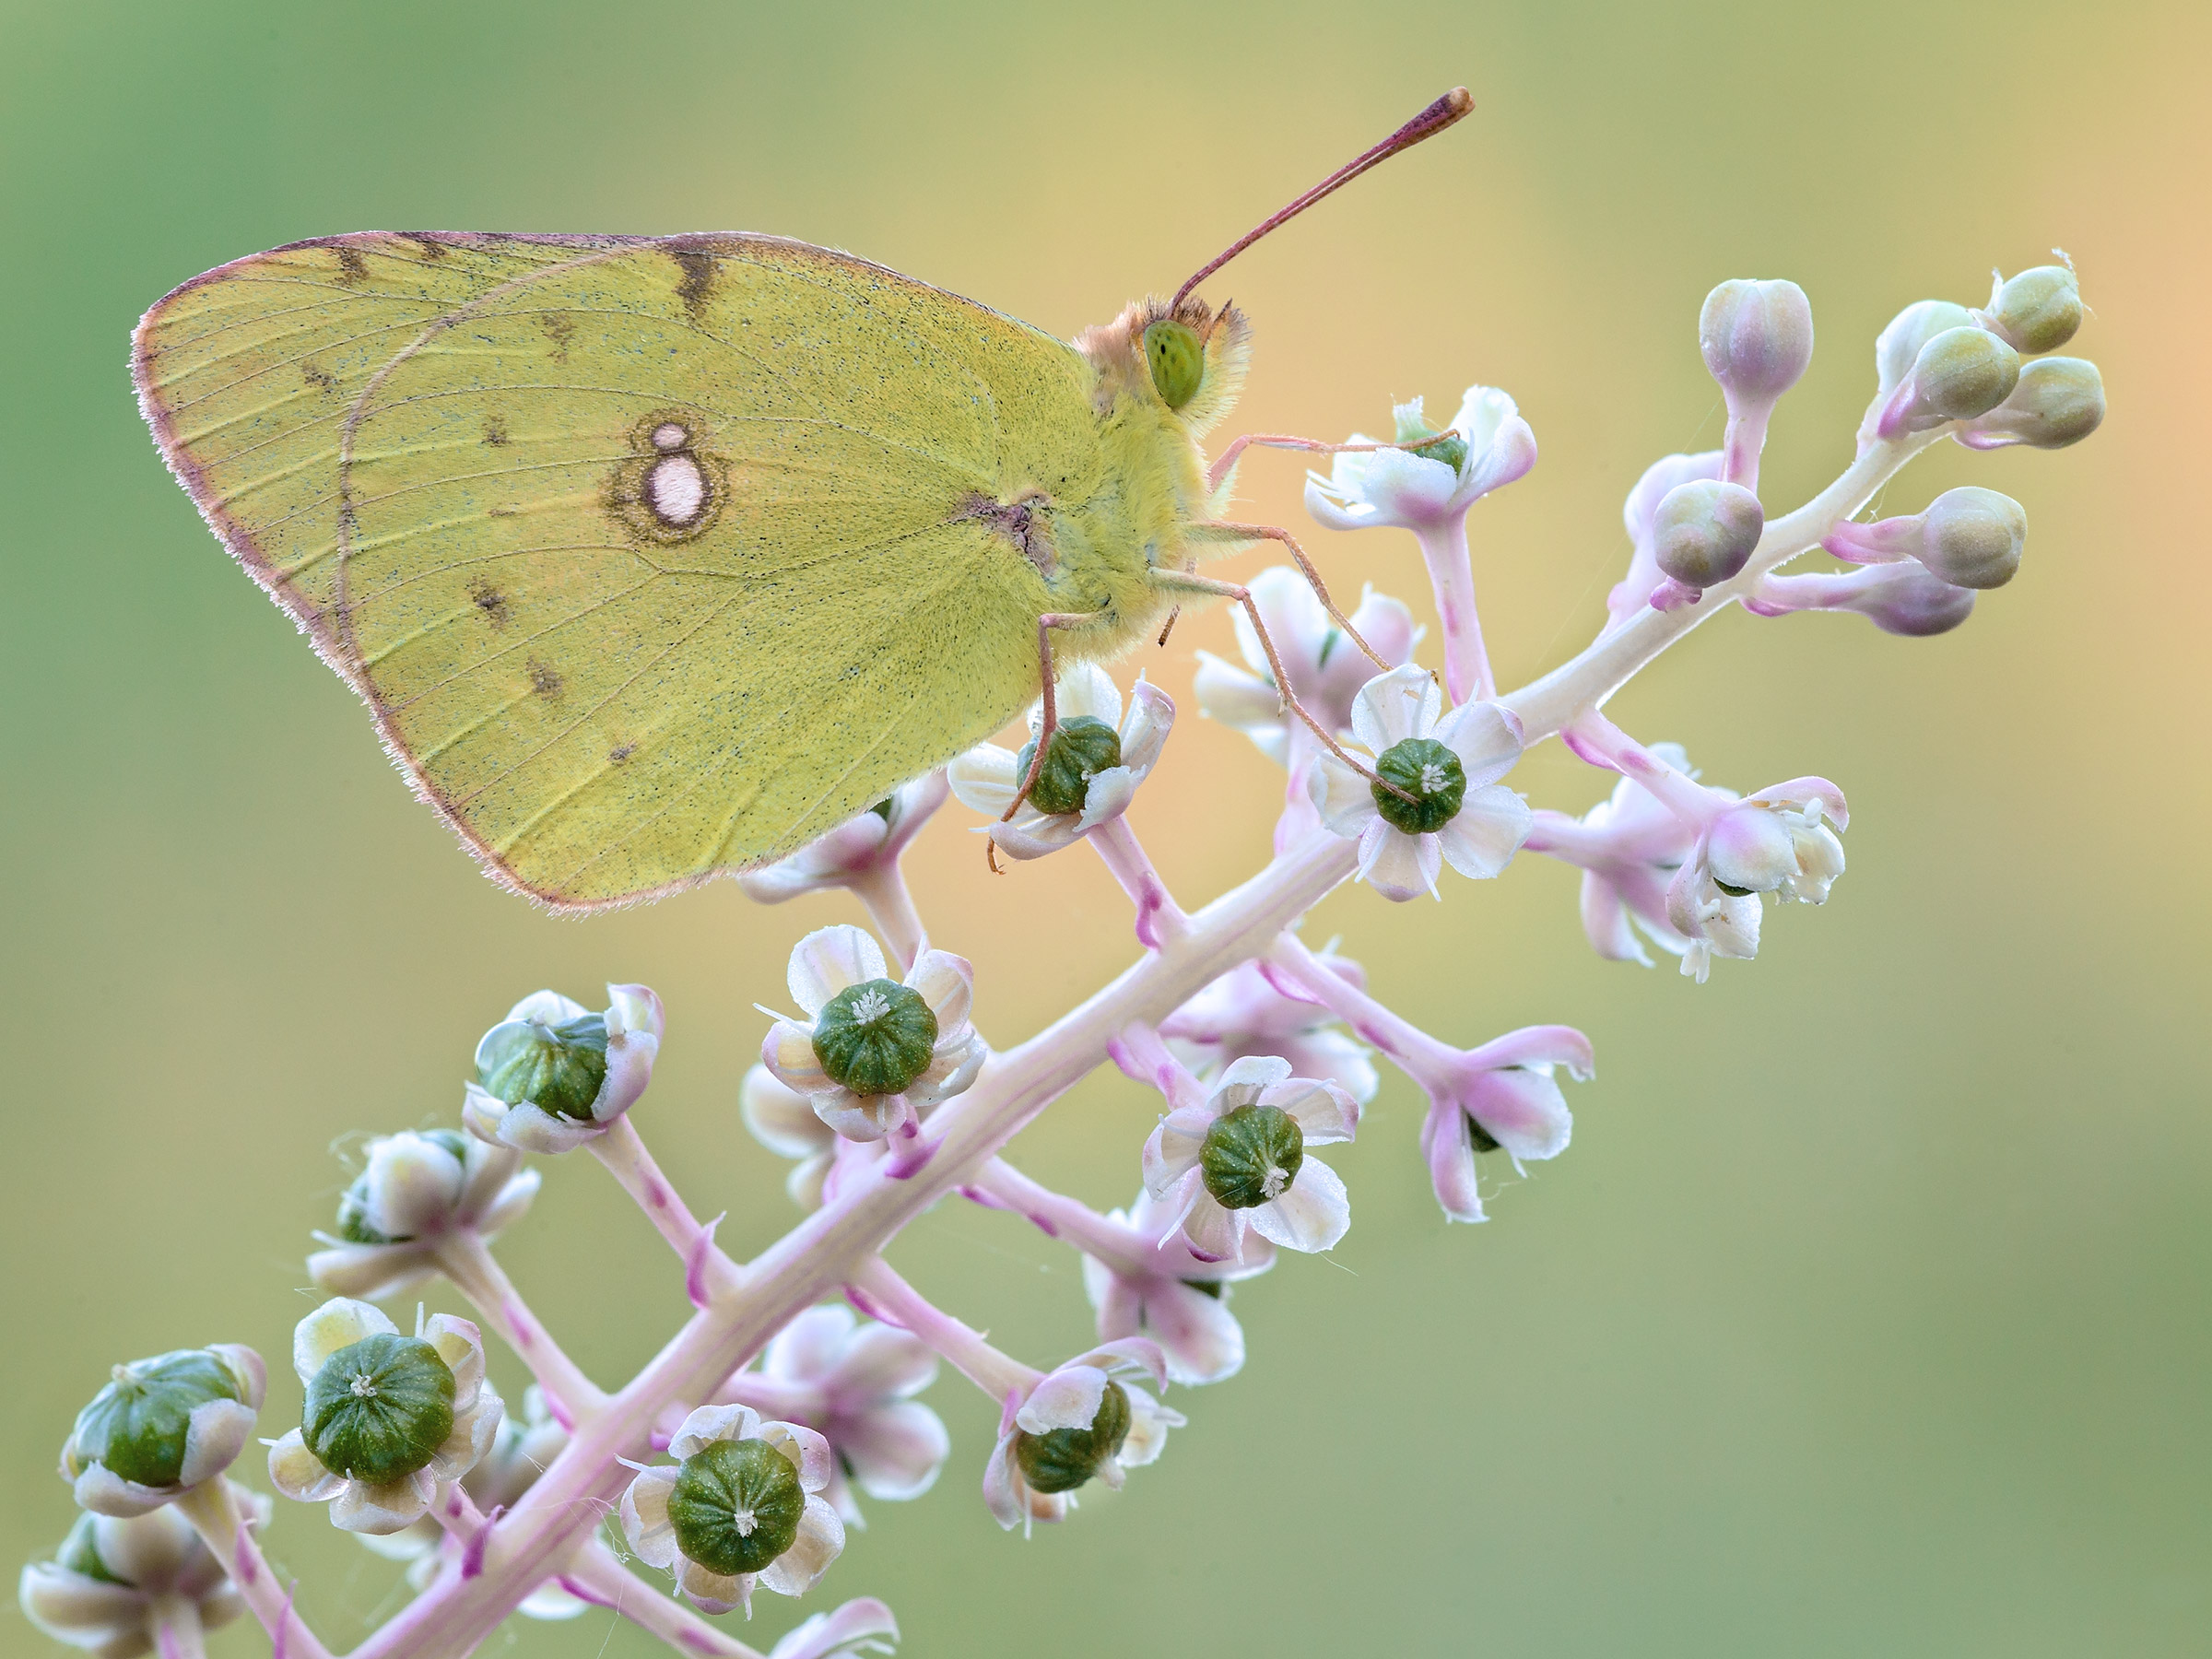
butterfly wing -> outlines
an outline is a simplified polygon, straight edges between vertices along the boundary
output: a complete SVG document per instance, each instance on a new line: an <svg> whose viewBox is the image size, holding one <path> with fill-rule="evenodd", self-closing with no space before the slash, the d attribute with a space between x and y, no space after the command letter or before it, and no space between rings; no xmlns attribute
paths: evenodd
<svg viewBox="0 0 2212 1659"><path fill-rule="evenodd" d="M656 895L781 856L1005 724L1036 691L1035 623L1053 596L994 505L1032 491L1094 495L1100 467L1089 370L1071 347L1019 323L862 261L777 239L735 236L648 240L366 235L298 245L224 267L172 293L141 324L135 362L142 400L165 454L221 537L371 704L388 746L423 794L506 882L558 907L586 908Z"/></svg>

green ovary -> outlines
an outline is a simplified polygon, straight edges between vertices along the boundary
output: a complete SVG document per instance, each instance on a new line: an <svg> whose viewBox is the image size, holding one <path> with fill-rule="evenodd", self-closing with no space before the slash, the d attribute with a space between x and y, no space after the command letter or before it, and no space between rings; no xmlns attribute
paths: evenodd
<svg viewBox="0 0 2212 1659"><path fill-rule="evenodd" d="M1394 828L1407 834L1433 833L1451 821L1463 805L1466 785L1464 769L1457 756L1442 743L1424 738L1408 738L1393 745L1377 760L1376 771L1380 782L1371 785L1371 794L1380 814Z"/></svg>
<svg viewBox="0 0 2212 1659"><path fill-rule="evenodd" d="M1100 1406L1089 1427L1061 1428L1038 1434L1018 1430L1013 1453L1030 1487L1039 1493L1056 1494L1072 1490L1087 1483L1120 1450L1131 1428L1132 1413L1127 1394L1118 1382L1107 1381Z"/></svg>
<svg viewBox="0 0 2212 1659"><path fill-rule="evenodd" d="M892 1095L904 1091L928 1067L938 1034L936 1017L917 991L888 980L877 979L849 987L829 1001L817 1018L812 1041L815 1054L828 1075L837 1083L861 1096Z"/></svg>
<svg viewBox="0 0 2212 1659"><path fill-rule="evenodd" d="M426 1467L453 1430L456 1381L451 1369L429 1341L381 1333L340 1349L328 1358L308 1387L301 1428L306 1447L333 1473L382 1486Z"/></svg>
<svg viewBox="0 0 2212 1659"><path fill-rule="evenodd" d="M668 1498L668 1512L679 1550L688 1559L725 1577L759 1571L794 1546L806 1500L794 1465L773 1446L762 1440L719 1441L682 1462Z"/></svg>
<svg viewBox="0 0 2212 1659"><path fill-rule="evenodd" d="M1303 1135L1297 1122L1277 1107L1253 1103L1234 1109L1216 1120L1202 1143L1199 1159L1202 1179L1208 1193L1227 1209L1252 1209L1280 1196L1295 1180L1303 1159Z"/></svg>
<svg viewBox="0 0 2212 1659"><path fill-rule="evenodd" d="M116 1368L112 1379L79 1414L70 1445L76 1466L98 1463L124 1479L156 1488L174 1485L181 1479L191 1415L195 1407L214 1400L240 1400L237 1379L220 1359L205 1350L180 1350Z"/></svg>

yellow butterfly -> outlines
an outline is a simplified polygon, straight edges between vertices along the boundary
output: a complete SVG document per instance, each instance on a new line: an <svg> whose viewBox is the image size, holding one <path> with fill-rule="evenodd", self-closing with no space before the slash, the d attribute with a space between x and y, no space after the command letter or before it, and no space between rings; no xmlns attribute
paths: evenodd
<svg viewBox="0 0 2212 1659"><path fill-rule="evenodd" d="M1197 441L1228 412L1245 374L1250 328L1232 305L1214 312L1191 291L1242 247L1382 159L1451 124L1472 106L1461 88L1240 240L1168 300L1146 300L1072 343L862 259L788 240L745 234L641 238L371 232L304 241L220 266L162 298L136 329L133 367L143 410L165 457L216 533L369 704L392 758L502 883L557 908L579 911L654 897L781 857L1003 727L1043 688L1050 735L1053 647L1078 660L1111 658L1159 629L1182 598L1245 593L1194 573L1199 558L1266 537L1294 545L1281 530L1221 521L1231 462L1247 439L1209 467Z"/></svg>

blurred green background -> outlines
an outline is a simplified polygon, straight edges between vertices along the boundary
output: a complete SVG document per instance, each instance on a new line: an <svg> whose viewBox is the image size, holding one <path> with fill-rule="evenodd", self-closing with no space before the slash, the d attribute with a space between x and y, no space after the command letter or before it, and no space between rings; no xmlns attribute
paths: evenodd
<svg viewBox="0 0 2212 1659"><path fill-rule="evenodd" d="M1292 1261L1238 1294L1252 1359L1240 1378L1175 1400L1194 1419L1160 1464L1028 1542L1000 1535L977 1495L995 1409L949 1372L931 1394L957 1443L936 1491L883 1505L806 1605L764 1596L749 1641L864 1592L894 1604L912 1654L2198 1654L2212 1621L2204 857L2204 468L2207 14L2183 6L0 6L0 455L9 504L0 637L9 1044L0 1220L5 1557L49 1548L71 1518L53 1451L112 1360L217 1338L252 1342L274 1361L268 1433L298 1405L284 1362L312 1228L330 1225L346 1135L452 1120L473 1039L524 991L643 978L666 996L670 1038L641 1127L741 1254L788 1225L782 1166L742 1133L734 1094L798 933L855 913L831 900L758 910L731 885L605 920L556 922L496 891L390 772L355 701L213 542L154 455L128 394L125 336L143 307L202 268L290 239L361 228L776 231L848 248L1067 334L1181 276L1253 219L1459 80L1477 114L1261 248L1209 289L1248 306L1260 332L1242 428L1337 435L1418 391L1448 411L1471 380L1511 389L1544 446L1537 471L1476 515L1477 564L1502 678L1515 684L1583 642L1625 557L1618 501L1649 459L1718 441L1719 402L1694 347L1700 299L1724 276L1794 276L1813 298L1820 347L1769 450L1769 500L1800 500L1846 459L1881 323L1923 295L1979 301L1989 276L2070 251L2096 314L2075 346L2105 370L2110 422L2065 454L1938 453L1890 491L1900 509L1970 479L2019 495L2035 526L2024 574L1953 636L1906 642L1847 618L1719 618L1613 705L1736 787L1818 771L1849 790L1851 868L1828 909L1771 912L1763 957L1692 984L1594 959L1576 925L1573 874L1535 857L1436 908L1339 893L1316 916L1401 1006L1460 1042L1540 1019L1583 1026L1601 1055L1570 1154L1500 1194L1484 1229L1445 1229L1414 1145L1420 1101L1394 1076L1344 1156L1356 1223L1333 1258ZM1009 1042L1112 972L1133 949L1120 897L1079 853L992 879L956 806L924 841L914 878L939 942L977 960L980 1024ZM542 1313L602 1382L627 1376L685 1311L661 1243L582 1159L560 1161L501 1253ZM1052 1363L1089 1335L1074 1259L1021 1224L953 1203L920 1221L892 1253L910 1277L1025 1359ZM1184 899L1210 897L1265 856L1274 771L1186 704L1184 723L1135 819ZM1016 1159L1098 1203L1127 1201L1151 1101L1100 1077L1027 1135ZM398 1604L398 1570L286 1504L268 1542L334 1647ZM1410 538L1313 535L1326 573L1427 601ZM603 1614L500 1636L528 1655L642 1654L649 1644ZM1604 783L1550 744L1515 775L1539 803L1581 810ZM1251 514L1297 525L1300 466L1284 457L1245 467ZM1217 613L1144 665L1181 697L1194 647L1229 648Z"/></svg>

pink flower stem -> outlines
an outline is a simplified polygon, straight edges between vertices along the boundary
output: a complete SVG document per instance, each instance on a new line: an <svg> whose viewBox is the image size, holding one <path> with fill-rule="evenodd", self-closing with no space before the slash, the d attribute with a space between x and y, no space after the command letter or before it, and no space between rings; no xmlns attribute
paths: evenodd
<svg viewBox="0 0 2212 1659"><path fill-rule="evenodd" d="M847 884L865 909L875 930L902 974L912 969L916 957L927 947L927 935L906 884L899 860L854 873Z"/></svg>
<svg viewBox="0 0 2212 1659"><path fill-rule="evenodd" d="M1294 935L1286 932L1266 953L1265 961L1271 973L1282 975L1351 1026L1357 1035L1381 1051L1414 1081L1427 1089L1461 1056L1459 1051L1423 1031L1334 971Z"/></svg>
<svg viewBox="0 0 2212 1659"><path fill-rule="evenodd" d="M150 1597L147 1608L147 1623L153 1636L155 1659L206 1659L204 1630L198 1603L190 1595L171 1594Z"/></svg>
<svg viewBox="0 0 2212 1659"><path fill-rule="evenodd" d="M762 1659L758 1651L719 1630L691 1609L661 1592L627 1568L604 1543L594 1537L578 1551L562 1574L590 1599L607 1606L680 1653L709 1656L712 1659Z"/></svg>
<svg viewBox="0 0 2212 1659"><path fill-rule="evenodd" d="M1078 1200L1050 1190L995 1157L976 1176L971 1185L1025 1217L1044 1232L1097 1259L1125 1277L1159 1276L1159 1237L1099 1214Z"/></svg>
<svg viewBox="0 0 2212 1659"><path fill-rule="evenodd" d="M852 1283L884 1317L912 1334L971 1380L994 1402L1003 1402L1011 1390L1026 1396L1043 1374L996 1350L976 1331L934 1306L878 1257L867 1261L852 1277Z"/></svg>
<svg viewBox="0 0 2212 1659"><path fill-rule="evenodd" d="M1573 721L1568 730L1578 747L1598 754L1616 770L1633 780L1686 826L1701 833L1721 803L1712 793L1679 772L1625 733L1594 708Z"/></svg>
<svg viewBox="0 0 2212 1659"><path fill-rule="evenodd" d="M186 1491L175 1504L224 1568L236 1589L269 1635L276 1653L286 1659L330 1659L329 1652L293 1609L291 1592L278 1583L238 1506L227 1478L219 1477Z"/></svg>
<svg viewBox="0 0 2212 1659"><path fill-rule="evenodd" d="M743 1277L742 1270L712 1242L712 1226L701 1226L659 1169L627 1114L615 1120L606 1132L584 1143L609 1171L685 1263L688 1284L696 1306L734 1289Z"/></svg>
<svg viewBox="0 0 2212 1659"><path fill-rule="evenodd" d="M509 1346L529 1369L557 1417L569 1428L605 1406L606 1395L584 1375L534 1316L479 1234L465 1228L440 1236L431 1253L442 1275L473 1303L483 1322Z"/></svg>
<svg viewBox="0 0 2212 1659"><path fill-rule="evenodd" d="M1087 839L1135 907L1135 935L1147 949L1158 949L1166 940L1181 937L1189 931L1190 919L1171 897L1124 817L1115 817L1093 830Z"/></svg>
<svg viewBox="0 0 2212 1659"><path fill-rule="evenodd" d="M749 1406L768 1419L800 1422L811 1425L824 1415L827 1404L823 1391L818 1385L771 1377L756 1371L742 1371L728 1378L714 1394L716 1403Z"/></svg>
<svg viewBox="0 0 2212 1659"><path fill-rule="evenodd" d="M1471 700L1489 700L1496 696L1496 686L1482 636L1463 512L1441 524L1415 527L1428 570L1444 634L1447 689L1454 707Z"/></svg>
<svg viewBox="0 0 2212 1659"><path fill-rule="evenodd" d="M1163 1043L1154 1025L1135 1020L1115 1035L1108 1054L1125 1076L1160 1092L1171 1110L1186 1106L1202 1106L1209 1097L1205 1087Z"/></svg>

